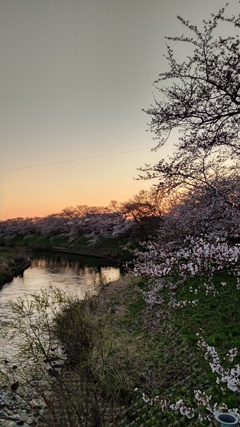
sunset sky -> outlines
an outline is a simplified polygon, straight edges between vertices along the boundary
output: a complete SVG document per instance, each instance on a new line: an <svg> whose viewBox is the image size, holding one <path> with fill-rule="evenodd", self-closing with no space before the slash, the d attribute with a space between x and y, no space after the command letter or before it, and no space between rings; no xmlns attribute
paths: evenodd
<svg viewBox="0 0 240 427"><path fill-rule="evenodd" d="M40 216L58 212L66 207L84 204L106 206L111 200L126 201L140 190L149 188L152 183L134 180L138 173L137 168L147 163L154 164L161 158L171 153L173 140L159 152L150 151L156 144L151 133L146 131L149 118L141 109L147 109L154 100L153 95L157 94L153 84L159 73L168 69L163 55L167 52L165 36L181 35L185 30L175 16L179 14L193 23L201 25L202 20L226 4L224 0L0 0L0 52L1 56L0 79L0 103L1 115L0 140L0 220L13 217ZM230 0L230 10L237 8L238 0ZM185 50L176 53L184 56Z"/></svg>

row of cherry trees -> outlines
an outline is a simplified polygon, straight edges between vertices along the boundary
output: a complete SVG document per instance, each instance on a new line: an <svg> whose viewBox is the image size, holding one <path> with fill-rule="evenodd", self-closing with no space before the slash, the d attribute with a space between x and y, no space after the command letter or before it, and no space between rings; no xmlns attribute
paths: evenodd
<svg viewBox="0 0 240 427"><path fill-rule="evenodd" d="M144 218L157 218L163 214L164 202L159 197L154 188L147 191L143 190L126 202L111 201L107 207L79 205L75 207L69 207L64 209L59 213L49 215L44 217L16 218L0 221L0 236L10 238L20 236L24 237L33 235L52 236L67 236L72 239L84 236L91 237L94 241L99 236L104 236L119 237L130 233L130 230Z"/></svg>

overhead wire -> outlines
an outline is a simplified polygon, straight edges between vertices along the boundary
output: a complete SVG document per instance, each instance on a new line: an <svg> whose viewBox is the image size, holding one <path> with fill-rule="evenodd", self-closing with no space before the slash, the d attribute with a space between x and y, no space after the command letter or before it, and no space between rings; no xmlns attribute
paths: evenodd
<svg viewBox="0 0 240 427"><path fill-rule="evenodd" d="M39 164L32 165L28 166L22 166L14 168L11 168L0 170L0 173L14 171L27 169L36 168L61 164L74 162L86 160L101 158L106 157L119 155L124 154L141 151L147 150L151 150L153 148L150 147L146 148L131 150L114 153L111 153L100 155L86 157L74 159L65 160L54 162Z"/></svg>

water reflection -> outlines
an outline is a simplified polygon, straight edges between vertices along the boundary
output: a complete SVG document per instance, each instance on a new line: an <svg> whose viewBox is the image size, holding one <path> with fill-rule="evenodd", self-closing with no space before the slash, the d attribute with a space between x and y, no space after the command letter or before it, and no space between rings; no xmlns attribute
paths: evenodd
<svg viewBox="0 0 240 427"><path fill-rule="evenodd" d="M105 265L93 265L95 261L82 258L75 259L64 256L44 257L32 259L31 266L24 273L23 277L16 277L11 283L4 285L0 292L0 309L5 301L10 300L14 300L20 296L38 293L42 289L50 285L72 293L76 293L80 298L84 298L85 295L97 291L96 287L120 279L120 272L119 268ZM0 317L4 317L1 309L0 311ZM98 259L95 264L99 264Z"/></svg>
<svg viewBox="0 0 240 427"><path fill-rule="evenodd" d="M120 277L120 270L116 267L104 265L103 261L81 257L55 256L45 255L41 257L33 259L29 268L25 271L23 276L15 278L12 282L4 285L0 292L0 330L2 333L2 327L10 322L11 314L7 305L8 301L15 301L20 297L33 295L50 286L56 287L66 292L76 295L82 299L87 295L91 295L97 292L100 286L119 279ZM0 333L0 358L12 352L11 343L7 343L4 334Z"/></svg>

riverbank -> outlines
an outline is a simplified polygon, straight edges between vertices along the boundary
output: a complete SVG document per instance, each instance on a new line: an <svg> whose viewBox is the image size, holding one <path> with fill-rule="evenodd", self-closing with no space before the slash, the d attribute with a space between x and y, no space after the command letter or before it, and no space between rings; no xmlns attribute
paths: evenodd
<svg viewBox="0 0 240 427"><path fill-rule="evenodd" d="M136 248L137 243L136 240L131 237L121 237L115 238L100 236L94 243L91 238L83 237L79 237L71 239L65 236L53 236L32 235L23 237L18 236L7 239L2 238L0 244L9 251L18 251L22 252L26 251L33 252L54 252L72 255L84 256L104 259L112 262L115 264L121 265L126 262L131 261L133 257L132 253L132 249Z"/></svg>
<svg viewBox="0 0 240 427"><path fill-rule="evenodd" d="M239 345L240 336L236 326L239 322L239 292L236 292L236 282L227 274L216 278L215 283L219 294L211 298L203 292L200 296L201 302L196 307L171 308L169 305L154 307L147 304L143 294L148 288L144 281L130 276L126 276L108 285L97 295L90 299L74 304L64 311L57 328L58 335L68 352L69 368L64 373L71 379L70 384L61 389L61 396L66 396L71 391L71 402L65 397L61 400L57 394L54 416L49 422L49 411L46 423L40 423L39 427L54 426L54 418L63 420L71 426L75 425L78 414L84 414L84 423L79 425L94 426L132 426L136 427L155 426L215 426L215 420L201 422L197 419L190 419L176 410L161 411L160 399L164 399L174 404L182 399L188 405L200 410L194 398L194 390L200 390L213 398L213 402L221 403L221 399L230 407L240 407L240 397L229 390L221 395L221 387L217 386L216 379L198 346L196 333L200 331L211 345L216 344L220 357L224 357L230 347L231 337L236 336L232 343ZM179 292L180 299L193 286L192 282ZM221 284L223 279L228 281L228 293ZM72 406L72 398L76 404L75 410ZM70 413L76 418L71 420ZM93 419L99 420L93 424ZM228 301L231 294L231 303Z"/></svg>
<svg viewBox="0 0 240 427"><path fill-rule="evenodd" d="M8 250L4 248L0 248L0 288L6 283L10 282L12 281L14 277L21 275L31 264L31 262L27 256L21 253L14 252L10 250Z"/></svg>
<svg viewBox="0 0 240 427"><path fill-rule="evenodd" d="M199 278L192 279L177 291L176 297L178 302L191 298L198 301L194 304L178 304L174 307L170 304L148 304L147 297L151 289L149 284L144 280L128 275L103 287L100 293L84 300L80 300L55 293L62 308L62 312L55 312L50 293L44 294L42 299L37 298L36 302L41 317L34 316L35 324L30 323L33 305L28 316L19 311L20 319L33 325L34 336L28 343L30 351L36 347L34 372L35 382L29 381L28 368L24 376L27 387L34 387L30 397L38 392L38 407L33 412L40 412L45 417L38 422L38 427L77 427L95 427L128 426L139 427L216 426L215 420L201 421L196 418L188 418L176 408L176 401L180 408L195 408L195 415L202 411L208 414L207 408L198 405L194 396L194 390L200 390L204 396L211 396L209 406L223 402L230 408L240 408L240 395L227 388L222 392L223 383L219 386L205 357L205 351L199 348L197 333L201 334L211 348L215 347L225 369L233 367L240 362L238 354L229 365L227 359L227 354L230 348L240 348L240 335L239 330L240 316L239 307L240 293L237 284L237 277L224 272L214 275L212 285L215 289L206 293L205 282ZM50 330L43 307L52 307L55 314L54 328L52 330L60 341L64 350L64 359L56 353L57 349L55 338L48 345L46 354L42 355L42 346L38 347L45 332ZM47 390L38 378L39 370L47 382ZM167 402L171 403L176 410L166 409ZM32 417L29 425L37 419ZM31 397L29 406L33 405ZM197 298L194 290L198 290ZM21 392L21 380L19 388Z"/></svg>

